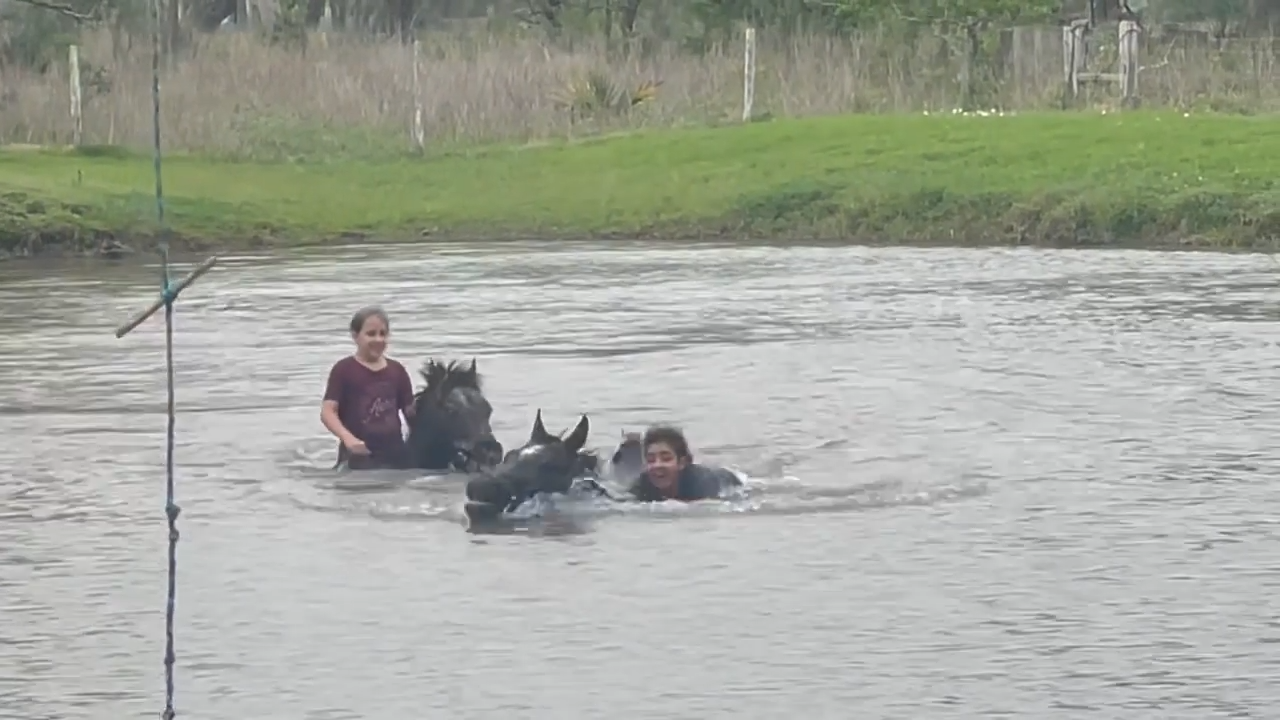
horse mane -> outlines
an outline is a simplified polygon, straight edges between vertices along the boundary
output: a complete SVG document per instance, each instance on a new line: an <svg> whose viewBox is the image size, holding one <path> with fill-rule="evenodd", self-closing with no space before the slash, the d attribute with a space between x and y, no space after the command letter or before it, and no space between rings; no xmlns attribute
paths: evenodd
<svg viewBox="0 0 1280 720"><path fill-rule="evenodd" d="M445 399L454 389L465 388L482 391L482 379L473 361L468 365L455 361L444 363L429 359L420 371L426 385L414 397L432 396Z"/></svg>

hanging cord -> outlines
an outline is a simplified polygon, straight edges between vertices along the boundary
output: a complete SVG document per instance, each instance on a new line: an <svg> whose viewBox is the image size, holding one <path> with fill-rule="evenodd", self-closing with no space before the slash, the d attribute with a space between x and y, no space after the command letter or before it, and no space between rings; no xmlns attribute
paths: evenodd
<svg viewBox="0 0 1280 720"><path fill-rule="evenodd" d="M166 645L164 657L166 694L165 708L161 716L165 720L173 720L176 714L173 707L174 688L173 667L176 659L174 648L174 619L176 592L176 545L179 539L179 532L175 524L182 509L175 503L174 478L174 456L176 416L174 382L173 345L173 298L168 280L167 248L163 248L165 272L165 314L166 336L167 394L166 471L166 500L165 511L168 522L168 571L166 617Z"/></svg>
<svg viewBox="0 0 1280 720"><path fill-rule="evenodd" d="M173 355L173 324L174 304L180 293L217 264L217 256L208 258L177 283L172 282L170 272L170 248L165 216L161 167L160 89L161 41L161 0L154 0L152 7L152 68L153 146L156 209L158 225L158 248L161 258L162 289L158 298L115 330L116 338L122 338L162 308L165 312L165 355L167 378L166 486L165 512L168 524L168 550L166 620L166 645L163 663L165 667L165 707L161 715L162 720L172 720L177 716L174 707L174 623L176 588L176 547L179 537L177 522L181 509L175 502L175 465L174 461L176 414L175 391L175 371Z"/></svg>
<svg viewBox="0 0 1280 720"><path fill-rule="evenodd" d="M152 45L153 160L154 168L156 209L159 235L159 251L161 255L162 287L161 297L165 312L165 349L167 380L166 485L165 513L168 521L168 572L166 614L166 644L163 662L165 669L165 706L161 716L165 720L172 720L177 716L173 706L174 696L174 666L176 659L174 647L174 622L176 591L176 546L179 539L177 520L181 510L175 501L174 457L176 416L175 397L175 377L173 357L173 305L177 294L171 283L169 267L169 250L163 197L160 111L161 0L154 0L153 5Z"/></svg>

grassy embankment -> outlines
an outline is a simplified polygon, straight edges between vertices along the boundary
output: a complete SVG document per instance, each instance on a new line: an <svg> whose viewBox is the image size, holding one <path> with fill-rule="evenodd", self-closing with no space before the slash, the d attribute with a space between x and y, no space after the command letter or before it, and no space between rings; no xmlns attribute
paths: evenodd
<svg viewBox="0 0 1280 720"><path fill-rule="evenodd" d="M657 130L599 139L520 146L486 146L420 158L407 155L376 160L348 157L302 162L251 162L177 155L166 158L164 182L171 227L185 241L226 246L315 243L356 234L382 238L623 236L818 239L860 242L1269 247L1280 233L1280 198L1274 159L1280 156L1280 124L1269 118L1139 112L1122 114L1048 113L1009 117L844 115L713 128ZM87 239L109 233L135 244L155 226L150 157L102 149L95 152L0 151L0 249L14 251L30 243L85 245Z"/></svg>

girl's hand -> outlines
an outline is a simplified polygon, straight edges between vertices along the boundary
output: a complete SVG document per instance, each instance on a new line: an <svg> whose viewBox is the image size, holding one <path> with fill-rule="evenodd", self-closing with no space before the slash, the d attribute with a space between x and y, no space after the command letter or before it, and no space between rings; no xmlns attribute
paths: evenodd
<svg viewBox="0 0 1280 720"><path fill-rule="evenodd" d="M348 451L353 455L362 456L368 456L370 453L365 443L357 438L353 437L343 443Z"/></svg>

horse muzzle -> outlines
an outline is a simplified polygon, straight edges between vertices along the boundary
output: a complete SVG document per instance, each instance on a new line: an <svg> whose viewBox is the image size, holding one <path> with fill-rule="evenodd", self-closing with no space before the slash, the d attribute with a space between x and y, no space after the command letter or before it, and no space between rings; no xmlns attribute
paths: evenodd
<svg viewBox="0 0 1280 720"><path fill-rule="evenodd" d="M473 526L480 524L496 522L501 518L503 511L502 507L482 502L467 501L464 506L464 510L469 524Z"/></svg>
<svg viewBox="0 0 1280 720"><path fill-rule="evenodd" d="M468 504L482 504L496 508L496 513L501 513L518 504L518 500L512 486L502 478L487 476L470 479L465 486L465 492Z"/></svg>

